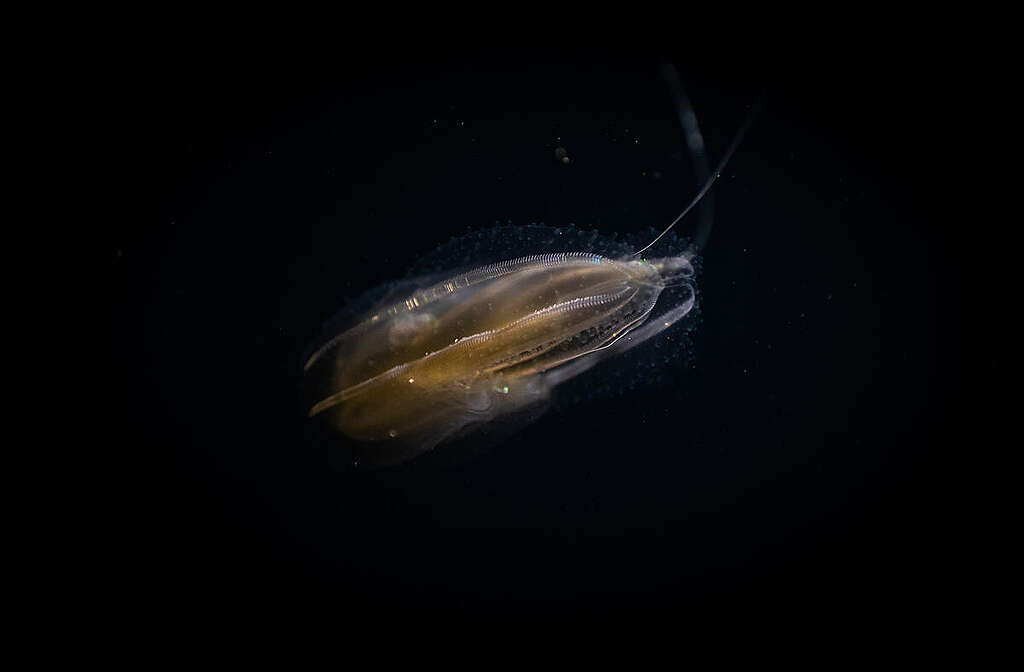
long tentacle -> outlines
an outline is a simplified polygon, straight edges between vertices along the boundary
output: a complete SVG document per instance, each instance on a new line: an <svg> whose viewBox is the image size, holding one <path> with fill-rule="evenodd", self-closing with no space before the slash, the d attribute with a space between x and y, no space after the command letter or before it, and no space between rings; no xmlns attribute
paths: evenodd
<svg viewBox="0 0 1024 672"><path fill-rule="evenodd" d="M764 96L762 95L757 102L735 135L731 143L715 169L706 179L703 186L693 199L667 227L647 245L634 253L633 256L638 256L653 246L695 207L708 193L721 174L730 159L742 141L745 135L757 117L763 104ZM690 250L694 253L699 252L706 245L711 229L711 218L709 214L706 219L702 220ZM682 119L687 117L687 110L681 108L680 115ZM677 80L680 92L683 86ZM692 115L692 105L688 111ZM687 105L689 98L684 98ZM677 98L677 105L681 104ZM695 115L694 126L696 126Z"/></svg>

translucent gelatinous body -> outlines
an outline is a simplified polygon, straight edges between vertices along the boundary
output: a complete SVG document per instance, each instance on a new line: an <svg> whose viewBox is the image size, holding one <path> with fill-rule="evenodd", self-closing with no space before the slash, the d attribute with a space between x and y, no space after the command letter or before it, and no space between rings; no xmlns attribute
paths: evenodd
<svg viewBox="0 0 1024 672"><path fill-rule="evenodd" d="M544 400L554 386L586 370L602 358L632 347L670 326L693 308L694 293L684 280L693 274L687 255L646 262L634 259L617 260L590 253L565 252L525 257L493 264L423 285L399 297L389 297L313 353L304 367L315 397L309 415L323 415L342 432L356 441L379 444L393 462L413 456L502 415L513 413ZM646 323L669 278L683 278L682 299L667 311L660 311L656 322Z"/></svg>

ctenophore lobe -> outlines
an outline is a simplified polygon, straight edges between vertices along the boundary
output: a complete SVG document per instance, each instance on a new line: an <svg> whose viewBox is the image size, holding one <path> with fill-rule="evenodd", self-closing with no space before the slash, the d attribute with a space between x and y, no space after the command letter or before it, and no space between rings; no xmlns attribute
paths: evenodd
<svg viewBox="0 0 1024 672"><path fill-rule="evenodd" d="M496 263L436 281L425 281L404 295L387 297L309 357L304 367L312 401L310 416L319 416L353 440L370 444L362 453L381 463L402 461L499 418L516 413L545 401L554 385L589 367L581 362L611 348L647 319L665 285L659 265L637 260L616 260L590 253L566 252L530 256Z"/></svg>

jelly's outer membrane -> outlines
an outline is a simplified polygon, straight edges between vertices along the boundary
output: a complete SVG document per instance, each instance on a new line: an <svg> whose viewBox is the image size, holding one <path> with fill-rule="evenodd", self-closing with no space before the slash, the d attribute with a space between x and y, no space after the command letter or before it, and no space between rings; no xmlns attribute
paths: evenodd
<svg viewBox="0 0 1024 672"><path fill-rule="evenodd" d="M694 308L693 288L686 287L681 302L648 321L668 277L692 277L692 268L686 256L646 261L631 259L615 260L586 253L563 253L526 257L477 269L419 289L404 299L380 305L313 354L304 367L316 401L309 415L323 415L346 435L360 442L390 442L405 445L404 460L480 424L546 400L552 387L587 370L601 360L635 346L671 326Z"/></svg>

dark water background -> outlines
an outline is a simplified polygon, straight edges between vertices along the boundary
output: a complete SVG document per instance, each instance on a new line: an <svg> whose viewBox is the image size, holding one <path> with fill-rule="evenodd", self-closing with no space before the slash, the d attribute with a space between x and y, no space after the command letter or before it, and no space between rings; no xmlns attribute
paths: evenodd
<svg viewBox="0 0 1024 672"><path fill-rule="evenodd" d="M613 627L784 613L829 620L948 618L974 599L978 566L969 456L981 435L999 339L985 267L963 282L958 254L965 209L959 189L961 151L936 96L957 73L957 60L891 44L866 54L837 49L810 59L786 47L708 52L656 34L484 29L470 33L397 37L323 48L204 44L180 51L161 41L102 48L92 90L105 199L102 228L81 240L87 263L80 300L86 427L101 447L85 525L92 557L81 580L103 602L146 614L327 612L368 626ZM714 192L717 219L700 279L702 319L686 352L648 354L631 375L593 373L594 399L557 409L476 460L452 469L351 472L306 420L299 399L299 358L324 321L350 297L398 277L442 241L498 223L588 227L629 235L668 223L697 188L658 63L659 56L676 63L696 109L712 158L716 161L764 88L766 107ZM571 164L556 160L556 147L566 148Z"/></svg>

